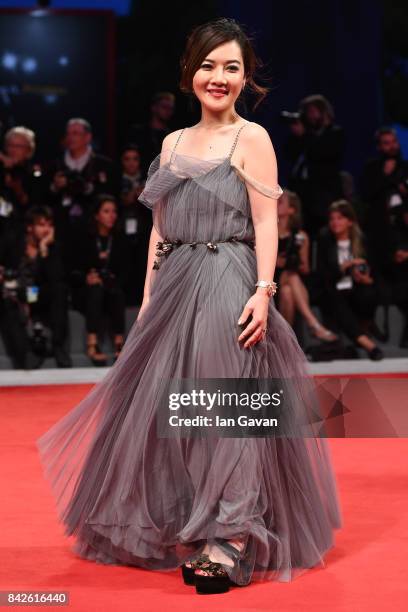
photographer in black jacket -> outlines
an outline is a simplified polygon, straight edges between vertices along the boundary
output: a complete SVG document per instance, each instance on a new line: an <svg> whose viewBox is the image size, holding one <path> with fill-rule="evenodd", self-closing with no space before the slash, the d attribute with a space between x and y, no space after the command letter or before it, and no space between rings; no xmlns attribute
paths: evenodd
<svg viewBox="0 0 408 612"><path fill-rule="evenodd" d="M11 233L0 243L0 280L1 288L0 311L1 331L7 348L15 367L23 368L28 367L30 348L40 357L38 364L48 355L44 326L50 327L53 353L59 367L71 367L71 361L66 345L68 327L67 308L68 289L64 279L64 273L58 245L54 239L54 230L52 213L48 207L33 207L26 214L26 232L18 234ZM29 334L31 328L32 335L31 340Z"/></svg>
<svg viewBox="0 0 408 612"><path fill-rule="evenodd" d="M328 227L322 230L319 237L317 262L319 275L327 293L330 307L341 330L358 346L365 349L371 360L378 360L384 358L381 350L369 336L370 333L378 337L379 331L374 321L375 312L380 299L378 287L376 281L376 272L373 268L371 259L368 254L363 235L358 224L354 209L348 201L340 200L332 203L329 209L329 220Z"/></svg>
<svg viewBox="0 0 408 612"><path fill-rule="evenodd" d="M392 285L392 301L396 304L404 318L404 325L400 341L400 348L408 348L408 202L406 199L403 204L399 207L399 212L396 218L391 231L391 252L392 266L391 271Z"/></svg>
<svg viewBox="0 0 408 612"><path fill-rule="evenodd" d="M367 205L367 212L364 224L365 229L377 268L384 277L388 277L391 271L392 263L390 256L390 242L392 227L401 207L404 202L408 201L408 160L403 159L396 131L392 128L382 127L374 134L378 153L378 157L370 160L365 165L362 178L362 195Z"/></svg>
<svg viewBox="0 0 408 612"><path fill-rule="evenodd" d="M27 210L32 206L41 202L42 198L43 182L43 176L40 164L33 161L36 147L34 132L25 126L16 126L7 131L4 138L4 151L0 151L0 238L10 231L24 231L24 221Z"/></svg>
<svg viewBox="0 0 408 612"><path fill-rule="evenodd" d="M91 125L83 118L73 118L68 121L65 134L64 143L66 148L63 157L55 161L48 170L48 197L54 212L57 238L63 243L64 255L69 253L69 244L76 240L87 230L95 197L102 193L110 193L117 195L119 188L119 176L116 166L109 158L95 153L92 147L92 132Z"/></svg>
<svg viewBox="0 0 408 612"><path fill-rule="evenodd" d="M343 129L335 123L335 119L333 107L323 95L312 95L303 99L300 103L298 113L292 113L282 112L282 118L289 124L290 134L286 147L286 153L292 164L291 173L288 184L289 189L297 193L301 199L303 207L304 227L311 239L315 238L319 229L327 223L327 211L330 203L339 198L343 197L343 189L341 175L341 165L343 157L345 141Z"/></svg>

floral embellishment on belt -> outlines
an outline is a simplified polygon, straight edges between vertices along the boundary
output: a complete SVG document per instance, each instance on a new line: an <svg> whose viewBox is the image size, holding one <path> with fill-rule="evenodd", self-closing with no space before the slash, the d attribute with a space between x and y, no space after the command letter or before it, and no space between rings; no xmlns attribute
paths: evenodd
<svg viewBox="0 0 408 612"><path fill-rule="evenodd" d="M172 242L167 237L162 241L158 241L156 247L156 255L159 259L155 260L153 265L153 269L158 270L162 262L162 257L167 257L172 250L174 246L177 246L183 242L179 240Z"/></svg>
<svg viewBox="0 0 408 612"><path fill-rule="evenodd" d="M183 243L180 239L172 241L165 237L163 241L157 242L156 249L156 256L159 258L154 261L153 268L154 270L158 270L163 260L163 258L168 256L174 247L178 247L182 244L188 244L192 250L196 248L198 244L202 244L206 245L208 249L214 253L218 251L217 243L212 241L204 242L195 241L190 243ZM254 241L241 239L236 236L233 236L225 240L221 240L217 242L245 242L254 250Z"/></svg>

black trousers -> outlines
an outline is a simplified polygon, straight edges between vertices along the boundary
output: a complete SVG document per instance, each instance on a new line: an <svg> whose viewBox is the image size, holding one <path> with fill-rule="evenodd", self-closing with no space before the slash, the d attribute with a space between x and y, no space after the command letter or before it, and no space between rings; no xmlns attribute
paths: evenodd
<svg viewBox="0 0 408 612"><path fill-rule="evenodd" d="M350 289L339 290L335 289L330 291L329 296L330 305L336 322L340 328L351 340L356 341L357 337L365 333L360 322L374 319L376 309L380 298L375 284L367 285L357 283Z"/></svg>
<svg viewBox="0 0 408 612"><path fill-rule="evenodd" d="M391 288L392 302L396 304L401 311L406 315L408 315L408 280L397 280L392 284Z"/></svg>
<svg viewBox="0 0 408 612"><path fill-rule="evenodd" d="M87 333L96 333L102 332L104 316L108 316L111 327L114 334L123 335L125 330L125 296L124 292L120 286L107 287L98 284L73 289L73 304L75 308L84 314L86 321L86 327Z"/></svg>
<svg viewBox="0 0 408 612"><path fill-rule="evenodd" d="M61 282L40 285L38 301L31 305L30 309L32 321L39 320L50 328L52 336L52 340L53 346L62 346L67 338L68 326L68 288L66 284Z"/></svg>

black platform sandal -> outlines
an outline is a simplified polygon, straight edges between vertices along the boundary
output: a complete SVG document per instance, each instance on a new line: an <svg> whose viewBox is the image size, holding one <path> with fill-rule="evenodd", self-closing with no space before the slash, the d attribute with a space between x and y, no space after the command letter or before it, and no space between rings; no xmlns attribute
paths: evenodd
<svg viewBox="0 0 408 612"><path fill-rule="evenodd" d="M209 561L202 563L197 569L205 571L207 575L205 575L194 573L194 578L197 594L218 594L228 592L230 587L231 582L227 573L221 563Z"/></svg>
<svg viewBox="0 0 408 612"><path fill-rule="evenodd" d="M200 567L202 563L209 561L209 558L207 554L201 554L196 560L189 562L191 566L187 566L185 563L181 566L183 579L185 584L191 586L195 586L195 569Z"/></svg>
<svg viewBox="0 0 408 612"><path fill-rule="evenodd" d="M221 563L213 562L208 559L208 563L202 563L198 569L208 572L207 576L195 573L195 578L196 592L200 594L214 594L228 592L230 587L231 586L236 587L247 586L238 584L232 581ZM241 551L226 541L217 539L220 549L230 553L235 564L241 560ZM245 560L245 554L243 558Z"/></svg>

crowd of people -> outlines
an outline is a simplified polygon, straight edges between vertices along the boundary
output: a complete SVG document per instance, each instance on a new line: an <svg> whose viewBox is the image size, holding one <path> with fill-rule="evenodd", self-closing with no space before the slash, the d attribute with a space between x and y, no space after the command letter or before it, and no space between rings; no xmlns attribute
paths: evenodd
<svg viewBox="0 0 408 612"><path fill-rule="evenodd" d="M26 126L15 126L6 132L0 157L0 332L14 368L39 368L47 356L54 355L58 367L71 367L68 310L73 308L83 314L86 326L84 342L89 361L96 366L107 365L107 355L101 350L101 333L110 332L116 359L125 341L125 307L141 304L150 231L152 225L151 212L138 201L151 160L160 152L163 138L169 132L175 104L174 94L162 91L153 98L149 123L132 126L117 161L93 151L92 126L84 118L72 118L67 122L61 155L54 161L36 159L36 134ZM408 349L408 162L402 158L396 130L384 126L375 133L377 156L364 164L356 190L354 178L342 168L345 143L344 129L335 123L334 107L321 94L303 98L296 113L281 113L288 126L288 140L284 152L292 166L286 189L278 202L279 242L275 279L278 284L277 307L302 340L302 320L318 341L315 358L345 357L342 333L351 341L348 355L353 356L352 347L362 348L372 360L382 359L383 353L376 342L388 340L388 307L396 303L405 320L399 346ZM375 324L378 306L384 309L384 329Z"/></svg>

